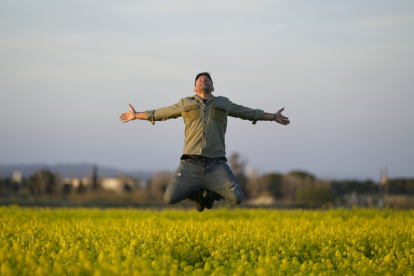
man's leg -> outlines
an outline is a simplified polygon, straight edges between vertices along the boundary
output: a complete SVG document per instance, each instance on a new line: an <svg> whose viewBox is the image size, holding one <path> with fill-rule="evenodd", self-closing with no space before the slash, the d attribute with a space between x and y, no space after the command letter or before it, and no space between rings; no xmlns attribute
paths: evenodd
<svg viewBox="0 0 414 276"><path fill-rule="evenodd" d="M202 165L192 161L183 160L178 167L169 183L165 192L164 199L167 204L175 204L184 200L189 199L194 199L197 195L197 191L203 188L202 185Z"/></svg>
<svg viewBox="0 0 414 276"><path fill-rule="evenodd" d="M205 173L203 179L203 187L218 194L220 198L224 199L228 202L234 205L238 205L242 203L243 199L243 193L233 173L230 168L225 161L215 161L205 167ZM209 193L210 195L213 193Z"/></svg>

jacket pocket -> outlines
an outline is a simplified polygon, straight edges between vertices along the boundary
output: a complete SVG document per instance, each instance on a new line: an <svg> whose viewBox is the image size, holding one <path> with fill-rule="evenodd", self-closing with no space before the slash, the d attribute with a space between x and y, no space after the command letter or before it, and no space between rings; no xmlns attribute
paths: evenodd
<svg viewBox="0 0 414 276"><path fill-rule="evenodd" d="M223 121L224 121L227 115L227 111L226 107L218 105L212 105L211 116L214 120Z"/></svg>
<svg viewBox="0 0 414 276"><path fill-rule="evenodd" d="M199 108L198 104L193 104L195 105L190 105L183 108L185 109L183 109L187 123L190 122L194 121L199 120L200 116Z"/></svg>

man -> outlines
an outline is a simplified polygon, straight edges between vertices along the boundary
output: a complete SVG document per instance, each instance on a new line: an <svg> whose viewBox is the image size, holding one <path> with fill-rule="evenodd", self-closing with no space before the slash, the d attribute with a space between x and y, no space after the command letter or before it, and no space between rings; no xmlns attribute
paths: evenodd
<svg viewBox="0 0 414 276"><path fill-rule="evenodd" d="M276 114L266 113L262 110L249 108L235 104L225 97L211 95L214 90L212 78L209 73L203 72L196 76L194 89L195 95L181 99L177 104L159 109L143 112L136 112L129 103L130 111L123 113L119 118L125 123L135 119L148 120L153 124L157 121L161 121L182 116L185 124L185 143L181 163L175 172L165 192L164 199L167 204L175 204L186 199L194 200L197 211L202 212L204 208L211 209L215 200L224 199L234 205L240 204L243 200L243 194L235 177L226 162L225 141L225 135L227 124L227 116L253 121L255 125L257 120L275 121L285 126L291 122L280 113L285 109L281 108ZM207 189L207 194L203 198L203 191Z"/></svg>

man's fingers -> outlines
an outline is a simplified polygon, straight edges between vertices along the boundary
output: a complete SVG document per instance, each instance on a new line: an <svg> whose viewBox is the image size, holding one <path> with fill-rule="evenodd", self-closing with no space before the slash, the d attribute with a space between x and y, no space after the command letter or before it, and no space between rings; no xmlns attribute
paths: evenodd
<svg viewBox="0 0 414 276"><path fill-rule="evenodd" d="M129 106L131 110L131 111L130 111L122 113L120 117L119 117L122 122L125 123L131 120L128 119L128 114L132 111L135 112L135 111L131 104L129 104Z"/></svg>
<svg viewBox="0 0 414 276"><path fill-rule="evenodd" d="M289 118L282 115L281 113L284 109L284 107L278 111L276 117L277 122L283 125L286 125L290 123Z"/></svg>
<svg viewBox="0 0 414 276"><path fill-rule="evenodd" d="M277 120L276 121L281 124L284 125L288 125L290 122L288 118L280 114L277 116ZM278 113L282 111L284 108L280 110L279 109Z"/></svg>

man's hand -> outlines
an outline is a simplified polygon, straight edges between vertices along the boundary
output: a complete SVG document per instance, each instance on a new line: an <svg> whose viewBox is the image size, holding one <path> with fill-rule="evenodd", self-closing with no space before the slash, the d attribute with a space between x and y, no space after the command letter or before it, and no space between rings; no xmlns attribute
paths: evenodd
<svg viewBox="0 0 414 276"><path fill-rule="evenodd" d="M282 114L281 114L284 109L285 108L280 109L274 116L274 121L275 121L283 125L288 125L290 122L288 118L283 116Z"/></svg>
<svg viewBox="0 0 414 276"><path fill-rule="evenodd" d="M121 114L121 116L119 117L123 123L125 123L129 121L134 120L136 119L135 114L136 113L134 108L129 104L129 106L131 110L127 112Z"/></svg>

